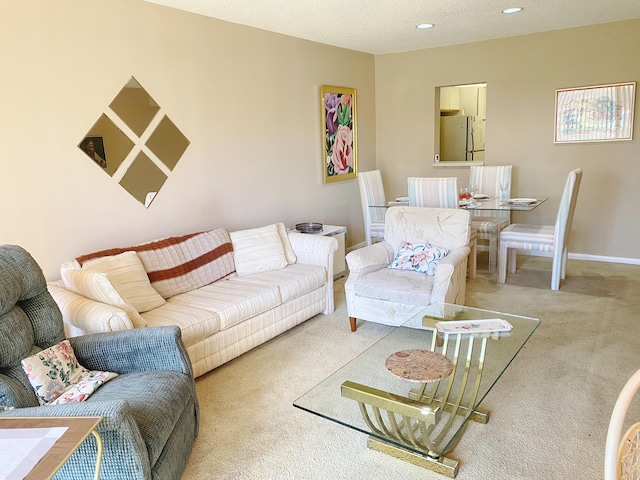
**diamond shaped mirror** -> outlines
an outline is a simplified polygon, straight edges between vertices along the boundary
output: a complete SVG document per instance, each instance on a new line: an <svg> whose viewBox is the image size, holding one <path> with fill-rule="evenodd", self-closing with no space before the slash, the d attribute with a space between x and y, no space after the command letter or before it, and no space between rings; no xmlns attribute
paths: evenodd
<svg viewBox="0 0 640 480"><path fill-rule="evenodd" d="M190 142L167 116L159 114L161 108L134 77L131 78L109 105L112 111L102 115L85 136L78 146L91 160L110 176L120 179L118 183L147 209L168 177L167 173L173 170L184 153ZM146 144L142 145L141 137L147 137Z"/></svg>

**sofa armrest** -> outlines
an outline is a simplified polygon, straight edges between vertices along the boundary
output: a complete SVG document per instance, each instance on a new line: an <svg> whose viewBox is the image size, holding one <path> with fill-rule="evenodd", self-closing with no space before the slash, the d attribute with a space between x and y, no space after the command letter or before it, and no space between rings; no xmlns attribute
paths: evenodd
<svg viewBox="0 0 640 480"><path fill-rule="evenodd" d="M178 326L164 326L162 327L150 327L117 332L92 334L75 337L69 339L79 363L90 370L99 370L123 373L158 370L178 371L193 377L191 363L181 338L181 332Z"/></svg>
<svg viewBox="0 0 640 480"><path fill-rule="evenodd" d="M333 237L316 234L305 234L298 232L288 232L289 241L296 255L297 259L296 263L312 265L316 265L328 267L333 265L333 254L338 248L338 241Z"/></svg>
<svg viewBox="0 0 640 480"><path fill-rule="evenodd" d="M464 304L466 289L467 264L470 250L469 246L463 246L455 249L439 262L435 272L432 291L431 302L444 302L454 304Z"/></svg>
<svg viewBox="0 0 640 480"><path fill-rule="evenodd" d="M69 290L55 282L49 282L47 286L49 291L56 302L62 313L66 331L68 336L90 333L110 332L124 330L130 330L134 328L126 312L118 307L92 300Z"/></svg>
<svg viewBox="0 0 640 480"><path fill-rule="evenodd" d="M333 260L335 251L338 249L338 241L333 237L316 234L305 234L293 231L288 233L289 241L297 257L296 263L310 265L315 265L324 267L327 275L327 287L325 309L322 313L329 314L334 311L333 278Z"/></svg>
<svg viewBox="0 0 640 480"><path fill-rule="evenodd" d="M383 241L371 245L354 250L347 254L345 258L347 262L349 272L349 276L345 284L345 288L349 288L360 276L365 275L373 271L381 270L389 265L393 260L395 253L390 243Z"/></svg>
<svg viewBox="0 0 640 480"><path fill-rule="evenodd" d="M110 401L95 401L73 402L57 405L53 408L49 406L39 406L13 409L2 412L2 417L52 417L101 416L104 418L97 428L101 432L112 430L118 430L129 423L131 414L129 404L124 400L112 400ZM130 424L135 426L135 422Z"/></svg>

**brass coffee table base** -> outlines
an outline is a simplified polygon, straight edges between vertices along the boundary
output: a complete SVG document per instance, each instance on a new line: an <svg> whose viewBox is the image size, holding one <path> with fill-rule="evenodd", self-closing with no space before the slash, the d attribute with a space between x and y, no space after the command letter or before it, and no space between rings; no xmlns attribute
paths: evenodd
<svg viewBox="0 0 640 480"><path fill-rule="evenodd" d="M370 436L367 443L368 448L386 454L415 465L435 472L451 478L455 478L458 472L459 461L454 460L446 457L442 457L435 459L421 455L374 437Z"/></svg>
<svg viewBox="0 0 640 480"><path fill-rule="evenodd" d="M451 458L470 421L486 424L490 417L489 412L480 410L480 404L540 324L538 319L450 304L435 303L425 308L388 334L294 402L296 407L367 434L369 448L454 479L463 463ZM509 331L449 331L438 328L440 322L463 321L472 328L477 320L503 320L514 327ZM453 368L447 377L430 363L427 353L431 356L444 356L451 362ZM395 355L410 362L395 361L389 366L389 359Z"/></svg>

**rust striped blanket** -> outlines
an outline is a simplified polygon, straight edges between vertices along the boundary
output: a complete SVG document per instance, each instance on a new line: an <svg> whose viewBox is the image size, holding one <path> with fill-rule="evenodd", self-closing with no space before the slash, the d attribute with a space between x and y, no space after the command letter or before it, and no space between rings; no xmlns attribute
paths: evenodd
<svg viewBox="0 0 640 480"><path fill-rule="evenodd" d="M135 251L145 268L152 286L166 299L181 293L187 292L211 283L230 274L235 271L232 243L228 231L222 227L208 231L194 233L178 237L169 237L130 247L110 249L92 253L76 258L80 265L89 260L106 256L115 255L128 251Z"/></svg>

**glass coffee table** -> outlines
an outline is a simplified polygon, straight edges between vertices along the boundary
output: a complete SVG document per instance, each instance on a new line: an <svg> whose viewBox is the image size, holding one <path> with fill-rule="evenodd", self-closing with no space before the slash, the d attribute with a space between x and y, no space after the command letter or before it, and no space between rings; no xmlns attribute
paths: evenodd
<svg viewBox="0 0 640 480"><path fill-rule="evenodd" d="M540 324L539 319L456 305L437 303L430 306L390 333L294 402L294 406L367 434L369 447L454 478L458 473L459 462L447 456L456 446L470 420L486 423L490 413L479 410L479 405Z"/></svg>

